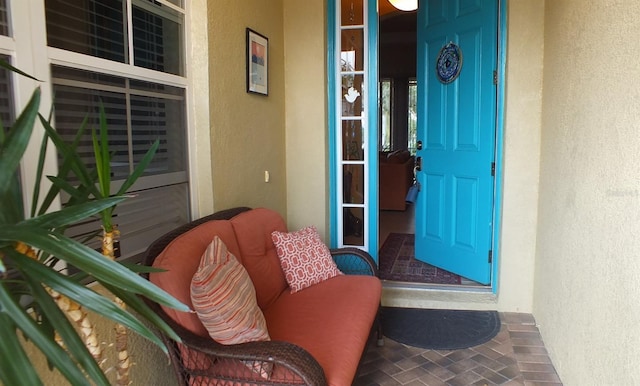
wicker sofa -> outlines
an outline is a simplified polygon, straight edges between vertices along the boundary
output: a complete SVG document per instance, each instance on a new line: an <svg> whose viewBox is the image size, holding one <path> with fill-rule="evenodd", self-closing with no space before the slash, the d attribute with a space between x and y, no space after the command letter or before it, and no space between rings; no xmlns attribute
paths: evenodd
<svg viewBox="0 0 640 386"><path fill-rule="evenodd" d="M271 340L224 345L213 340L195 313L185 313L162 307L147 300L152 309L172 327L182 339L182 343L174 342L165 337L170 347L171 358L180 384L199 385L327 385L342 386L352 384L361 358L367 344L377 336L380 345L382 337L378 320L381 290L375 263L367 253L355 248L331 250L331 254L343 275L336 276L295 293L290 292L270 235L274 231L287 232L284 220L276 212L266 209L235 208L217 213L185 225L165 235L152 244L146 252L145 265L166 270L147 274L150 280L184 303L193 307L190 297L190 282L199 265L201 256L215 235L225 242L229 250L245 268L255 288L257 303L263 313ZM252 370L269 364L270 373L267 377Z"/></svg>

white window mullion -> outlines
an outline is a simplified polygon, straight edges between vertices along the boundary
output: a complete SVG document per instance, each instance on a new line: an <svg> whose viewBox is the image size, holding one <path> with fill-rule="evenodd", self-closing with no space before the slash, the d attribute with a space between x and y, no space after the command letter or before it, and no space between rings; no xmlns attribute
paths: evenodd
<svg viewBox="0 0 640 386"><path fill-rule="evenodd" d="M133 8L130 0L125 0L126 5L127 25L126 31L127 31L126 37L127 35L127 48L128 46L127 53L128 57L126 61L129 65L135 65L134 53L133 22Z"/></svg>
<svg viewBox="0 0 640 386"><path fill-rule="evenodd" d="M363 224L364 250L370 251L370 246L369 242L370 236L369 228L371 221L369 210L370 206L371 188L369 180L369 169L370 165L369 150L370 141L369 118L369 103L370 97L369 93L373 90L368 90L369 78L369 64L368 59L369 55L368 32L369 21L368 19L369 11L368 0L363 0L363 19L364 23L363 28L363 82L361 87L362 109L361 115L362 119L363 167L364 179L363 196L363 207L364 215Z"/></svg>
<svg viewBox="0 0 640 386"><path fill-rule="evenodd" d="M47 47L46 50L50 59L51 64L78 69L100 72L105 74L126 77L132 77L140 80L152 82L159 82L172 86L185 88L188 82L185 77L175 75L149 69L134 66L129 64L121 63L51 47Z"/></svg>
<svg viewBox="0 0 640 386"><path fill-rule="evenodd" d="M336 0L336 14L335 47L336 89L334 106L336 113L335 139L337 178L335 182L338 187L336 192L338 238L337 243L339 247L348 246L358 247L365 250L369 250L369 203L370 189L369 182L369 134L367 117L369 92L367 88L368 77L367 54L367 18L368 0L362 0L362 14L356 17L362 16L362 24L350 24L342 20L341 1ZM351 142L344 144L345 129L344 125L349 122L354 122L360 125L360 132L352 126L350 130L356 130L348 135L355 135L359 140L356 144L362 152L362 156L355 159L346 159L344 152L345 146L352 146ZM351 111L346 114L344 112L345 101L343 83L346 79L350 84L350 79L344 77L353 77L353 86L360 94L350 106L355 108L360 102L362 111ZM349 217L345 218L345 211L356 217L361 223L361 236L346 240L345 229L349 234ZM354 45L350 47L342 47L343 32L353 31ZM345 192L344 188L350 188L344 184L346 166L351 166L351 191ZM345 200L345 193L351 194L355 192L355 199ZM341 66L343 58L348 66ZM351 226L358 226L355 220ZM359 189L353 187L358 185Z"/></svg>
<svg viewBox="0 0 640 386"><path fill-rule="evenodd" d="M40 112L43 116L48 117L52 104L51 91L49 62L46 47L46 29L44 5L44 1L22 1L14 0L9 3L10 16L12 20L17 21L12 23L13 37L15 44L14 66L42 81L37 82L20 75L14 75L15 95L15 105L18 113L23 110L35 89L39 87L41 91L40 106ZM22 186L26 213L34 204L32 200L37 172L37 162L40 152L40 146L44 134L44 130L34 130L22 161L21 170ZM45 158L43 175L57 175L57 156L53 147L49 146ZM48 179L44 179L40 188L40 192L46 192L49 185ZM50 209L55 210L60 208L59 202L54 202Z"/></svg>
<svg viewBox="0 0 640 386"><path fill-rule="evenodd" d="M193 217L197 218L214 210L212 177L210 142L210 111L209 80L211 75L207 66L201 63L208 63L208 53L209 41L207 8L212 6L208 0L191 0L183 2L186 13L185 22L185 45L191 54L185 56L185 74L189 81L186 95L188 108L187 115L188 127L192 128L188 134L189 167L190 179L191 211ZM223 74L213 74L217 76L223 76Z"/></svg>
<svg viewBox="0 0 640 386"><path fill-rule="evenodd" d="M334 107L337 112L335 122L335 150L336 184L336 192L337 212L336 216L337 220L337 242L339 248L344 246L344 180L343 176L344 172L342 164L342 151L343 147L342 128L343 119L342 114L342 85L341 60L341 46L340 41L342 28L341 25L341 0L335 0L336 4L335 11L335 17L338 22L335 23L335 54L334 52L335 61L334 65L336 69L337 76L335 78L335 102Z"/></svg>
<svg viewBox="0 0 640 386"><path fill-rule="evenodd" d="M134 150L132 145L133 141L131 105L130 81L127 77L125 80L126 90L125 94L126 114L127 140L129 144L128 151L129 173L133 173L135 167L133 154L133 150Z"/></svg>
<svg viewBox="0 0 640 386"><path fill-rule="evenodd" d="M12 37L4 36L0 36L0 52L7 55L13 55L13 54L16 50L16 45L15 41Z"/></svg>

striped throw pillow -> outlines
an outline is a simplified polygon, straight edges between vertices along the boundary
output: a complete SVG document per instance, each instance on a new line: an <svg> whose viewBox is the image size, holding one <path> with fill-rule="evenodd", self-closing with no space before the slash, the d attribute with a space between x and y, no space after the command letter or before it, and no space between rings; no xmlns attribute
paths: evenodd
<svg viewBox="0 0 640 386"><path fill-rule="evenodd" d="M328 248L322 241L314 226L309 226L295 232L283 232L275 231L271 234L286 280L289 285L291 294L331 278L343 274L337 267Z"/></svg>
<svg viewBox="0 0 640 386"><path fill-rule="evenodd" d="M255 290L247 271L238 261L235 256L228 251L226 246L219 237L215 236L212 242L202 256L199 267L191 282L191 298L195 311L212 338L223 345L235 344L253 341L261 341L270 340L266 326L265 318L257 304Z"/></svg>

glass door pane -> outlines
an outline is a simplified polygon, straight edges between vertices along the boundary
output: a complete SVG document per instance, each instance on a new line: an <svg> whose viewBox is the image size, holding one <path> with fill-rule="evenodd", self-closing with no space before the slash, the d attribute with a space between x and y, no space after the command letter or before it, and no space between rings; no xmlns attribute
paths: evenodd
<svg viewBox="0 0 640 386"><path fill-rule="evenodd" d="M367 155L367 120L365 116L367 99L367 76L365 59L367 55L366 26L366 18L367 0L343 0L335 2L339 8L336 17L339 17L335 38L335 45L339 51L336 55L340 62L336 64L336 78L338 82L335 110L340 123L336 125L336 147L339 151L340 157L336 172L338 185L343 187L336 198L338 205L338 227L341 231L338 246L354 246L367 249L367 211L369 191L367 173L368 162Z"/></svg>

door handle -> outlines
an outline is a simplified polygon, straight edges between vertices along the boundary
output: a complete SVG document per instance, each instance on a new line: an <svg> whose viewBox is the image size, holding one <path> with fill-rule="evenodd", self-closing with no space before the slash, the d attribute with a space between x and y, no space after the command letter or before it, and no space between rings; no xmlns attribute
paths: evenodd
<svg viewBox="0 0 640 386"><path fill-rule="evenodd" d="M415 163L415 170L417 171L421 171L422 169L422 157L417 157Z"/></svg>

